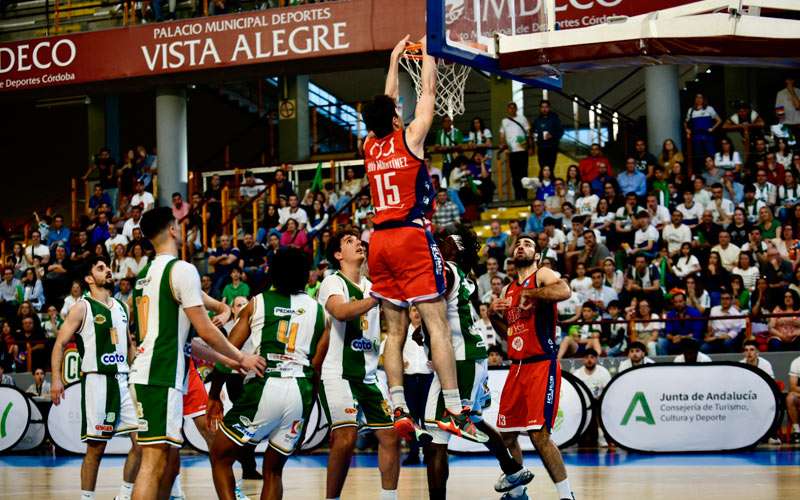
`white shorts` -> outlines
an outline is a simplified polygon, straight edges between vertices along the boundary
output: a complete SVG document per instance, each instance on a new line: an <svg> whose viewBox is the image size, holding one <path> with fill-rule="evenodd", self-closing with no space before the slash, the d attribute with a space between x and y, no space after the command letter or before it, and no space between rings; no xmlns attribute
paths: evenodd
<svg viewBox="0 0 800 500"><path fill-rule="evenodd" d="M268 438L269 446L281 454L290 455L296 447L313 404L313 387L311 381L305 378L289 378L267 377L263 379L255 379L245 384L239 398L233 402L233 406L226 414L220 428L225 435L238 445L255 445Z"/></svg>
<svg viewBox="0 0 800 500"><path fill-rule="evenodd" d="M136 404L139 421L138 444L145 445L168 444L175 447L181 447L183 443L182 427L183 423L183 393L173 387L132 384L131 391Z"/></svg>
<svg viewBox="0 0 800 500"><path fill-rule="evenodd" d="M138 421L133 400L129 391L127 373L111 374L88 373L81 378L82 390L82 400L81 441L108 441L115 435L119 435L138 431Z"/></svg>
<svg viewBox="0 0 800 500"><path fill-rule="evenodd" d="M490 405L491 395L488 388L488 366L487 359L475 361L456 361L456 367L458 387L463 406L471 409L470 418L475 422L483 421L482 410ZM448 443L452 434L442 430L438 427L437 422L442 419L445 411L444 400L438 375L434 375L429 391L425 409L425 421L426 427L433 436L433 443L443 445Z"/></svg>

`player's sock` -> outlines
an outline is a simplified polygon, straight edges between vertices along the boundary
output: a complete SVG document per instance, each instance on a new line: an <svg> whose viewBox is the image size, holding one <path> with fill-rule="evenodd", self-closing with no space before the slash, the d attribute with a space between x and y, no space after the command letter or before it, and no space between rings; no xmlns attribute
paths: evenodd
<svg viewBox="0 0 800 500"><path fill-rule="evenodd" d="M184 494L182 490L181 479L181 474L176 475L176 476L172 486L170 496L175 497L184 497Z"/></svg>
<svg viewBox="0 0 800 500"><path fill-rule="evenodd" d="M564 480L554 484L556 488L560 499L575 499L571 489L568 478Z"/></svg>
<svg viewBox="0 0 800 500"><path fill-rule="evenodd" d="M444 400L445 406L447 410L456 415L460 414L463 408L460 396L458 389L443 389L442 392Z"/></svg>
<svg viewBox="0 0 800 500"><path fill-rule="evenodd" d="M118 500L130 500L132 493L133 488L134 484L123 481L120 487L118 495Z"/></svg>
<svg viewBox="0 0 800 500"><path fill-rule="evenodd" d="M386 490L382 488L381 490L379 499L382 500L397 500L397 491L395 490Z"/></svg>
<svg viewBox="0 0 800 500"><path fill-rule="evenodd" d="M81 490L81 500L94 500L95 498L95 493L96 492L92 491Z"/></svg>
<svg viewBox="0 0 800 500"><path fill-rule="evenodd" d="M800 433L800 424L793 424L792 427L792 432L795 433Z"/></svg>
<svg viewBox="0 0 800 500"><path fill-rule="evenodd" d="M401 407L406 413L410 412L406 402L405 397L404 390L403 386L395 386L390 388L390 397L394 408Z"/></svg>

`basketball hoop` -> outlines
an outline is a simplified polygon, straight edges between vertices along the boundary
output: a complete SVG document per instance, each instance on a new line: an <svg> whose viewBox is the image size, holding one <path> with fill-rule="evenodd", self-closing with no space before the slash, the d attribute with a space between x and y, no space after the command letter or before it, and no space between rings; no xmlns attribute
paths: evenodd
<svg viewBox="0 0 800 500"><path fill-rule="evenodd" d="M440 58L437 61L437 77L435 111L438 116L448 116L452 118L465 112L464 101L464 92L465 84L471 68L467 66L448 62ZM418 100L422 92L421 74L422 66L422 45L418 44L408 44L400 60L400 64L412 78Z"/></svg>

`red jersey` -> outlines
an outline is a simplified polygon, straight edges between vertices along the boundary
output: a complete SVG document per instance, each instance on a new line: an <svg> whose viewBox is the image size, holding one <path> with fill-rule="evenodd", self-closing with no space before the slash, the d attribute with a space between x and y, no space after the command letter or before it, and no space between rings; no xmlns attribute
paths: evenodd
<svg viewBox="0 0 800 500"><path fill-rule="evenodd" d="M365 166L370 188L372 203L375 209L373 221L376 225L387 222L409 222L424 216L431 210L435 195L430 177L423 161L414 155L409 149L406 143L404 130L396 130L391 134L379 139L369 136L364 143Z"/></svg>
<svg viewBox="0 0 800 500"><path fill-rule="evenodd" d="M507 286L505 297L511 299L511 305L506 311L505 316L508 326L507 334L508 338L508 355L511 360L521 360L532 357L555 358L557 353L557 349L555 341L556 332L557 306L555 302L536 301L533 308L525 310L519 308L523 289L536 289L536 274L535 272L520 284L517 279Z"/></svg>

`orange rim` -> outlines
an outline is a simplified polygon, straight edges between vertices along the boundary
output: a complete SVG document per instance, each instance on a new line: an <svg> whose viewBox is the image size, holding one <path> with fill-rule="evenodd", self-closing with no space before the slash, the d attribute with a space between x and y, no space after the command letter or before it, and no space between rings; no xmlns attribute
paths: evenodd
<svg viewBox="0 0 800 500"><path fill-rule="evenodd" d="M403 55L406 59L411 59L422 60L422 44L418 43L410 43L410 42L406 44L405 51Z"/></svg>

